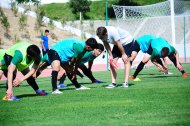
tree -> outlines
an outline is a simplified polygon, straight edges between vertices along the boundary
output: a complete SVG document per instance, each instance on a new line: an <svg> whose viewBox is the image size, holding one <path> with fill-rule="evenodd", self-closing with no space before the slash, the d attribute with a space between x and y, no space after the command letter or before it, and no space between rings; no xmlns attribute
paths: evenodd
<svg viewBox="0 0 190 126"><path fill-rule="evenodd" d="M82 24L82 18L84 13L85 15L85 13L90 11L90 6L92 2L88 0L70 0L69 5L72 9L72 12L75 14L79 12L80 14L80 20Z"/></svg>

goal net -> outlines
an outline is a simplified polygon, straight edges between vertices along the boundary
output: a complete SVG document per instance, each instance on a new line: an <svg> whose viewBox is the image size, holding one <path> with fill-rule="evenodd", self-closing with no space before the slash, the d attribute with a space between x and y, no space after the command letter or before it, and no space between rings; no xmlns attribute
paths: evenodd
<svg viewBox="0 0 190 126"><path fill-rule="evenodd" d="M132 34L134 38L136 38L142 35L147 34L151 34L165 38L168 41L172 43L172 34L175 35L175 44L185 43L184 42L184 37L186 42L190 43L190 1L180 0L175 0L174 3L174 16L172 17L171 5L170 1L167 1L155 4L143 6L123 6L113 5L114 10L116 17L118 26L124 28ZM175 25L172 26L172 18L174 19Z"/></svg>

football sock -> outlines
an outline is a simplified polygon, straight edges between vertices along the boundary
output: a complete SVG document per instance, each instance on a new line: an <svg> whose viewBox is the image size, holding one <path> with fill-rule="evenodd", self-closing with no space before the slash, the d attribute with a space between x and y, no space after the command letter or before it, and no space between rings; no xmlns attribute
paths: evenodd
<svg viewBox="0 0 190 126"><path fill-rule="evenodd" d="M63 75L60 79L60 80L59 84L63 84L65 80L66 76L64 73Z"/></svg>
<svg viewBox="0 0 190 126"><path fill-rule="evenodd" d="M57 79L58 71L52 71L52 86L54 92L57 88Z"/></svg>
<svg viewBox="0 0 190 126"><path fill-rule="evenodd" d="M30 77L26 80L27 82L35 91L39 89L39 88L34 78L32 76Z"/></svg>
<svg viewBox="0 0 190 126"><path fill-rule="evenodd" d="M134 76L135 79L136 77L139 73L144 67L145 63L144 63L141 61L136 70L133 76Z"/></svg>

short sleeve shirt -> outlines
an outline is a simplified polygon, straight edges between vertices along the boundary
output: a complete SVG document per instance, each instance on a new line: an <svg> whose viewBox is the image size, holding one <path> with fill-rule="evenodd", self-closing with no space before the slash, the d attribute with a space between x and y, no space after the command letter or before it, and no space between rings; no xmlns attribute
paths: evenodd
<svg viewBox="0 0 190 126"><path fill-rule="evenodd" d="M41 38L43 41L43 42L45 49L49 49L48 44L48 37L46 36L41 36Z"/></svg>
<svg viewBox="0 0 190 126"><path fill-rule="evenodd" d="M120 41L123 46L131 42L132 42L133 38L132 37L129 33L129 32L124 30L120 28L116 28L112 26L105 26L105 27L107 30L108 35L108 39L107 41L108 43L116 45L116 41L120 40Z"/></svg>

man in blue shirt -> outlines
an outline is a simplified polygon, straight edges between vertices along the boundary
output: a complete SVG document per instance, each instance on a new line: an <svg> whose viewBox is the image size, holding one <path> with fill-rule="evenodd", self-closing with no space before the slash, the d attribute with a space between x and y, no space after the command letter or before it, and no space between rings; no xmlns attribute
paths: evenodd
<svg viewBox="0 0 190 126"><path fill-rule="evenodd" d="M42 42L42 50L43 56L49 51L48 40L49 30L45 30L45 35L41 36Z"/></svg>

